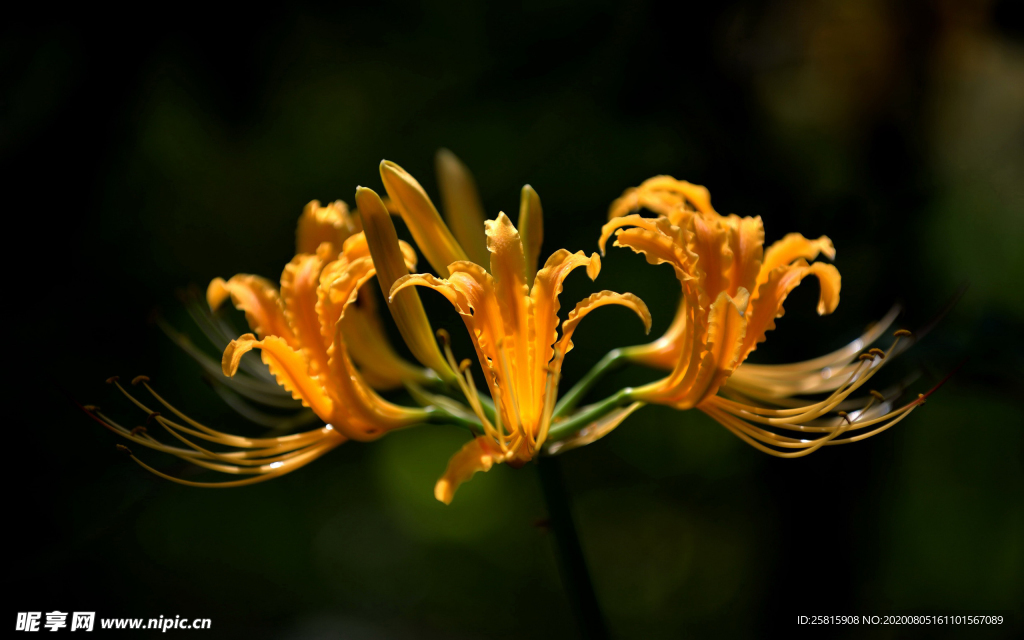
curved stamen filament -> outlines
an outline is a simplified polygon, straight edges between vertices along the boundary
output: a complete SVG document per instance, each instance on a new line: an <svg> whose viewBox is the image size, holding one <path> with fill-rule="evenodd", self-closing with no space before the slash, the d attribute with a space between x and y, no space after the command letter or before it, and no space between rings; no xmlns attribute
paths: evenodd
<svg viewBox="0 0 1024 640"><path fill-rule="evenodd" d="M761 451L777 457L789 458L807 455L821 447L857 442L881 433L902 421L950 378L956 370L955 369L931 389L902 407L868 419L856 419L870 414L876 401L880 403L878 409L884 413L891 400L877 391L872 391L866 405L852 417L844 412L839 412L840 424L831 426L782 424L739 410L724 398L714 398L712 402L704 403L699 408L746 442ZM814 439L799 439L781 435L758 426L755 422L785 429L826 433L827 435ZM869 427L876 427L869 431L840 439L839 435ZM786 449L802 449L795 452L779 451L771 447Z"/></svg>
<svg viewBox="0 0 1024 640"><path fill-rule="evenodd" d="M866 330L862 335L843 347L831 353L812 359L796 363L776 365L767 365L747 364L742 367L746 374L768 377L776 376L783 378L790 378L795 372L807 372L820 370L848 364L864 349L868 347L881 337L892 324L901 311L900 306L896 305L882 318Z"/></svg>
<svg viewBox="0 0 1024 640"><path fill-rule="evenodd" d="M902 336L897 336L888 351L882 355L866 354L867 358L861 359L847 380L826 399L816 403L792 409L771 409L749 405L719 397L713 399L718 406L726 407L758 416L771 416L765 424L775 425L796 424L815 419L832 411L852 393L862 386L881 369L882 365L890 358L900 342Z"/></svg>
<svg viewBox="0 0 1024 640"><path fill-rule="evenodd" d="M289 473L316 459L346 440L330 425L312 431L274 438L244 438L223 433L200 424L177 410L156 393L147 383L148 379L141 375L132 382L144 385L159 402L196 429L177 423L152 410L126 390L115 377L110 380L130 401L147 414L147 423L155 422L189 448L170 446L155 439L144 426L129 430L115 422L95 408L86 408L86 412L102 425L118 435L142 446L178 457L197 466L222 473L255 476L245 480L225 482L197 482L183 480L158 471L143 462L129 451L132 458L144 468L161 477L190 486L217 487L240 486ZM242 450L219 452L202 447L183 434Z"/></svg>

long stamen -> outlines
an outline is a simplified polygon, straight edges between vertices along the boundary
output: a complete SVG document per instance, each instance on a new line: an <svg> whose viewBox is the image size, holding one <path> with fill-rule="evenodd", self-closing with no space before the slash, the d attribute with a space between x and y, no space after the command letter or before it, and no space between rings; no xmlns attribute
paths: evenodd
<svg viewBox="0 0 1024 640"><path fill-rule="evenodd" d="M764 423L769 425L796 424L812 420L832 411L852 393L863 385L880 370L887 358L891 357L904 334L901 330L895 334L895 339L887 352L862 354L861 360L845 383L823 401L792 409L769 409L753 406L722 398L716 398L716 402L721 402L722 406L760 416L772 416Z"/></svg>
<svg viewBox="0 0 1024 640"><path fill-rule="evenodd" d="M137 376L132 384L142 384L160 403L195 429L184 426L162 416L129 393L116 377L109 379L132 403L147 414L147 424L157 423L188 448L169 446L153 438L144 426L129 430L113 421L94 407L84 408L88 414L109 430L142 446L178 457L197 466L227 474L254 475L251 479L226 482L195 482L178 479L156 470L141 461L125 447L131 457L144 468L163 478L191 486L207 486L218 487L239 486L279 476L300 468L346 440L330 425L313 431L274 438L244 438L223 433L202 425L174 408L153 390L145 376ZM214 451L201 446L182 434L241 450L221 452Z"/></svg>
<svg viewBox="0 0 1024 640"><path fill-rule="evenodd" d="M469 368L470 362L466 360L457 365L451 346L450 336L446 330L440 329L435 333L442 344L442 349L446 360L452 371L458 372L455 378L464 396L484 428L486 433L492 437L499 438L499 432L488 419L480 400L479 394Z"/></svg>
<svg viewBox="0 0 1024 640"><path fill-rule="evenodd" d="M881 433L902 421L950 378L964 363L960 363L953 371L926 393L918 395L916 399L899 408L869 419L858 419L871 413L875 402L879 402L879 409L884 412L889 405L890 399L880 392L871 391L867 404L853 416L844 412L839 412L839 425L824 426L769 424L773 426L797 430L823 432L825 436L809 440L792 438L777 434L757 426L754 422L766 423L764 419L750 414L745 415L722 403L710 403L700 408L736 435L756 448L773 456L786 458L803 456L823 446L832 446L857 442ZM869 431L842 438L839 435L869 427L876 427ZM797 452L781 452L770 447L786 449L802 449Z"/></svg>

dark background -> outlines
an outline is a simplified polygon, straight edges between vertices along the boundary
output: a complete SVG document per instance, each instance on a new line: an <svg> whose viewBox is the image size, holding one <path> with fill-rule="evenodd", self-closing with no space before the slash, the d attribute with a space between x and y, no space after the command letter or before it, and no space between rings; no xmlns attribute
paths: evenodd
<svg viewBox="0 0 1024 640"><path fill-rule="evenodd" d="M108 17L47 15L7 19L0 42L0 133L9 291L5 309L8 459L7 625L18 611L95 610L98 615L211 617L214 637L575 637L548 534L534 523L545 514L535 468L497 468L465 485L449 508L432 499L433 483L465 436L458 429L421 428L346 447L283 479L239 490L193 490L154 478L114 451L115 438L76 409L70 399L98 404L130 426L143 419L103 379L147 373L166 395L199 419L234 432L255 433L201 382L199 369L147 321L154 307L180 328L188 326L174 290L243 271L275 278L292 255L294 224L307 200L351 199L356 184L381 189L376 167L382 157L400 162L436 197L432 154L446 145L474 170L488 213L517 211L519 186L530 182L543 198L546 222L545 256L559 247L593 250L608 204L626 188L661 172L709 186L718 211L763 216L769 243L792 231L835 240L843 301L831 318L814 315L815 283L798 289L756 361L779 362L811 357L843 344L899 300L907 307L902 327L926 324L966 281L971 287L950 316L888 373L888 383L918 369L921 392L970 355L953 380L901 425L866 442L791 460L772 459L743 444L702 414L647 407L605 440L563 458L583 544L613 635L620 638L747 637L799 632L798 614L1002 614L1008 622L986 634L1008 638L1024 628L1024 485L1021 411L1024 315L1024 27L1019 2L725 1L682 7L678 3L530 2L520 7L441 2L296 9L216 18L207 12ZM657 335L667 326L678 294L672 274L620 249L610 249L597 283L576 274L562 297L563 311L597 289L631 290L651 305ZM610 347L643 341L639 323L625 311L607 310L582 325L562 383L565 390ZM974 637L979 629L930 627L814 631L846 637ZM423 295L434 324L465 333L443 300ZM602 392L651 378L649 372L627 370L609 379ZM175 473L181 468L153 453L147 461Z"/></svg>

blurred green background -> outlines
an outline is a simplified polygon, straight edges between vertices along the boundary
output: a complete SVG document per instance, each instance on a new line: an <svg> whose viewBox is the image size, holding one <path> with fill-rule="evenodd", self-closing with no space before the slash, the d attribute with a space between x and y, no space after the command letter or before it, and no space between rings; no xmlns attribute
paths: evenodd
<svg viewBox="0 0 1024 640"><path fill-rule="evenodd" d="M234 432L257 434L201 381L199 368L147 321L154 308L179 327L189 326L174 291L242 271L275 278L292 255L294 225L306 201L350 200L357 184L378 189L381 157L403 164L437 198L432 154L448 146L474 170L488 214L517 211L519 187L528 181L544 200L546 255L558 248L593 251L608 204L626 188L662 172L708 186L719 212L764 217L768 243L791 231L835 240L843 300L834 316L817 318L813 282L798 290L756 361L777 362L812 357L845 343L898 300L905 305L904 327L925 325L966 281L970 289L947 319L888 373L888 383L917 370L923 392L968 355L966 366L915 415L875 439L792 461L761 455L700 413L644 408L605 440L563 457L583 546L613 635L620 638L761 637L773 632L845 637L1012 637L1024 630L1024 490L1022 416L1024 389L1024 22L1019 2L724 1L685 7L676 3L528 2L519 7L449 2L382 3L219 16L178 11L125 26L99 15L11 17L2 28L0 132L11 290L6 307L12 471L8 488L8 625L17 611L94 610L100 615L211 617L211 637L388 638L576 637L560 582L535 467L497 468L465 485L449 508L433 500L432 485L465 436L459 429L421 428L346 447L283 479L238 490L208 491L177 486L151 476L113 451L116 440L70 402L96 403L131 427L143 419L102 380L148 373L159 390L196 418ZM611 248L596 284L576 274L563 293L563 312L595 289L630 290L650 304L658 335L669 323L678 293L671 271ZM1001 628L798 628L798 614L1004 614ZM613 346L643 341L640 324L623 310L604 310L578 330L563 390ZM423 296L434 324L465 334L446 302L428 293ZM651 379L650 371L625 370L608 379L599 392ZM176 474L182 467L153 453L146 460Z"/></svg>

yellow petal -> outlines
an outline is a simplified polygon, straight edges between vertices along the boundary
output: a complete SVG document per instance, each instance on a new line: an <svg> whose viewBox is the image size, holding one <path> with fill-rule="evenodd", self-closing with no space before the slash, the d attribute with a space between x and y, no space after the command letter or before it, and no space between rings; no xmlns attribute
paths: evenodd
<svg viewBox="0 0 1024 640"><path fill-rule="evenodd" d="M747 217L741 218L733 214L723 219L729 231L729 238L728 243L733 255L733 262L728 274L730 284L729 291L729 296L736 296L740 288L754 293L763 258L764 228L760 217Z"/></svg>
<svg viewBox="0 0 1024 640"><path fill-rule="evenodd" d="M267 280L258 276L243 274L239 274L226 281L216 277L210 284L207 291L207 300L211 310L216 310L230 296L235 307L244 312L250 328L261 338L271 335L283 337L291 343L294 339L285 317L283 309L276 288Z"/></svg>
<svg viewBox="0 0 1024 640"><path fill-rule="evenodd" d="M559 342L559 350L562 357L573 349L572 336L579 322L592 311L600 307L608 305L620 305L631 309L640 317L644 324L645 332L649 332L651 327L651 315L645 303L638 297L630 293L619 293L608 291L602 291L591 295L578 303L562 325L562 336Z"/></svg>
<svg viewBox="0 0 1024 640"><path fill-rule="evenodd" d="M519 230L523 243L527 273L526 282L532 286L538 266L540 251L543 240L543 216L540 197L530 185L525 185L522 189L518 222Z"/></svg>
<svg viewBox="0 0 1024 640"><path fill-rule="evenodd" d="M624 348L623 352L630 361L649 367L670 370L674 368L681 354L685 331L689 321L686 304L681 300L677 308L676 313L670 326L663 335L651 343Z"/></svg>
<svg viewBox="0 0 1024 640"><path fill-rule="evenodd" d="M835 258L836 252L832 242L827 236L822 236L816 240L810 240L798 233L790 233L770 246L764 253L764 260L759 272L757 287L767 281L771 272L780 267L801 259L812 261L818 257L819 253L824 255L831 260Z"/></svg>
<svg viewBox="0 0 1024 640"><path fill-rule="evenodd" d="M813 263L810 267L810 275L814 275L818 278L820 287L820 295L816 310L819 315L829 315L837 308L841 286L841 277L839 271L834 265L825 263Z"/></svg>
<svg viewBox="0 0 1024 640"><path fill-rule="evenodd" d="M466 166L448 149L441 149L436 154L435 163L445 216L455 237L473 262L486 267L489 260L484 232L484 210L472 175Z"/></svg>
<svg viewBox="0 0 1024 640"><path fill-rule="evenodd" d="M406 382L425 383L431 381L427 371L411 364L396 353L390 343L376 311L376 301L370 291L363 287L358 294L359 306L351 306L345 312L342 329L346 345L352 358L366 379L375 389L388 390L399 388Z"/></svg>
<svg viewBox="0 0 1024 640"><path fill-rule="evenodd" d="M671 217L684 207L688 207L707 215L718 215L711 205L709 192L705 187L674 179L670 176L656 176L647 180L638 187L627 189L610 207L608 217L612 219L645 208L659 214Z"/></svg>
<svg viewBox="0 0 1024 640"><path fill-rule="evenodd" d="M605 254L607 240L617 231L622 228L632 226L638 227L654 233L659 233L658 220L653 218L647 218L637 214L618 216L611 219L602 226L602 232L598 242L599 248L602 254Z"/></svg>
<svg viewBox="0 0 1024 640"><path fill-rule="evenodd" d="M236 373L242 357L247 353L253 349L258 341L252 333L246 333L231 341L225 349L222 358L222 370L224 375L228 377L233 377Z"/></svg>
<svg viewBox="0 0 1024 640"><path fill-rule="evenodd" d="M325 207L320 206L320 201L314 200L307 204L299 220L296 235L296 252L300 254L311 254L316 253L319 246L325 242L330 242L336 251L340 251L346 239L360 230L358 219L351 215L346 204L340 200L330 203Z"/></svg>
<svg viewBox="0 0 1024 640"><path fill-rule="evenodd" d="M657 219L643 218L638 214L614 219L604 225L599 245L603 253L606 240L613 232L616 238L614 245L629 248L635 252L643 254L649 264L655 265L667 263L673 266L677 279L683 282L693 278L694 264L698 257L687 248L683 229L671 224L664 218ZM629 226L634 228L622 228Z"/></svg>
<svg viewBox="0 0 1024 640"><path fill-rule="evenodd" d="M342 330L352 358L368 383L376 389L386 390L400 387L406 380L424 383L430 380L429 372L409 364L393 350L380 320L376 297L367 288L360 288L357 295L357 304L347 309ZM370 257L364 233L360 232L346 241L341 256L327 265L322 271L317 293L317 311L325 351L333 342L337 323L343 310L342 287L334 288L339 279L350 277L353 262ZM415 253L408 244L400 241L407 268L415 268Z"/></svg>
<svg viewBox="0 0 1024 640"><path fill-rule="evenodd" d="M714 395L739 364L743 348L743 341L747 327L746 319L741 315L747 307L748 297L746 290L741 289L742 294L735 299L723 292L712 307L710 315L707 342L709 348L707 362L700 365L706 369L700 372L684 404L686 409L699 404L707 398Z"/></svg>
<svg viewBox="0 0 1024 640"><path fill-rule="evenodd" d="M525 335L526 327L525 298L527 294L525 257L520 235L507 216L500 212L498 218L485 223L488 249L491 253L490 262L490 272L495 282L495 292L507 326L506 332L513 335Z"/></svg>
<svg viewBox="0 0 1024 640"><path fill-rule="evenodd" d="M490 438L483 436L479 436L466 444L450 459L443 475L436 483L434 493L436 499L446 504L450 504L458 487L480 471L489 471L493 465L503 462L505 458L499 448L494 445Z"/></svg>
<svg viewBox="0 0 1024 640"><path fill-rule="evenodd" d="M748 324L741 363L755 348L757 344L764 341L766 332L775 329L775 319L784 316L783 303L790 292L808 275L814 275L819 279L821 293L818 305L819 314L832 313L838 304L841 285L841 277L834 265L819 262L809 265L803 259L799 259L795 264L781 266L773 270L765 283L759 287L757 298L751 302L747 315Z"/></svg>
<svg viewBox="0 0 1024 640"><path fill-rule="evenodd" d="M230 343L225 350L222 360L222 368L225 375L230 377L236 373L241 357L253 348L262 349L262 359L281 386L292 393L294 399L301 401L303 405L311 408L324 422L330 422L333 417L333 403L319 383L309 376L309 362L302 353L292 348L281 337L269 336L258 342L252 334L245 334Z"/></svg>
<svg viewBox="0 0 1024 640"><path fill-rule="evenodd" d="M494 291L504 327L503 334L511 339L504 341L499 347L508 359L506 364L508 380L504 381L506 387L513 385L512 400L515 404L512 408L520 417L515 421L527 425L533 425L539 419L543 400L537 396L531 383L533 372L530 366L530 354L533 338L531 330L529 289L526 283L526 266L524 250L520 235L507 216L500 212L497 219L486 221L485 227L491 259L490 273L494 279Z"/></svg>
<svg viewBox="0 0 1024 640"><path fill-rule="evenodd" d="M577 268L585 265L592 281L599 274L601 264L600 257L595 253L588 257L582 251L571 253L564 249L560 249L549 257L542 269L537 273L531 292L535 330L535 369L534 378L535 394L539 396L543 393L546 382L544 371L553 357L559 319L560 302L559 297L563 289L564 279Z"/></svg>
<svg viewBox="0 0 1024 640"><path fill-rule="evenodd" d="M703 350L693 349L689 352L695 357L688 360L680 360L670 376L640 388L632 396L642 401L669 405L682 410L692 408L708 397L715 394L718 388L738 365L743 351L743 338L747 330L747 321L741 314L739 306L746 306L747 295L734 299L722 291L710 308L706 340Z"/></svg>
<svg viewBox="0 0 1024 640"><path fill-rule="evenodd" d="M694 233L690 236L688 246L698 257L695 274L698 279L698 286L710 301L717 300L719 293L728 290L730 272L733 264L733 254L728 245L728 232L717 220L696 216L691 220Z"/></svg>
<svg viewBox="0 0 1024 640"><path fill-rule="evenodd" d="M451 262L468 259L462 248L451 233L424 190L416 180L397 164L386 160L381 162L380 173L387 192L409 229L418 246L435 270L445 278L448 274L448 266ZM365 221L365 212L363 206L357 199L357 205ZM382 202L380 208L386 211Z"/></svg>
<svg viewBox="0 0 1024 640"><path fill-rule="evenodd" d="M281 295L284 306L285 317L295 339L293 345L301 350L310 363L310 375L314 377L327 371L327 351L321 333L320 319L317 310L317 294L323 263L319 256L308 254L299 254L284 269L281 279Z"/></svg>
<svg viewBox="0 0 1024 640"><path fill-rule="evenodd" d="M388 306L403 338L413 354L423 365L433 370L444 379L453 379L455 374L450 370L435 341L434 334L417 293L413 290L403 291L392 297L391 289L395 281L408 274L393 223L378 195L369 189L359 187L356 193L356 201L362 216L366 239L376 268L377 278L384 296L390 300Z"/></svg>
<svg viewBox="0 0 1024 640"><path fill-rule="evenodd" d="M512 380L506 379L503 364L503 356L515 358L517 346L515 339L506 340L505 326L495 293L495 281L483 267L469 261L451 263L451 276L447 279L441 279L429 274L412 274L398 280L392 290L393 295L405 288L413 286L424 286L435 290L444 295L460 314L470 335L492 397L501 408L504 424L512 424L509 412L513 410L513 404L530 411L533 416L533 404L522 405L514 370L508 373Z"/></svg>
<svg viewBox="0 0 1024 640"><path fill-rule="evenodd" d="M473 315L472 307L460 289L449 280L438 278L430 274L409 274L395 281L390 292L391 296L395 296L404 289L414 286L422 286L433 289L443 294L452 304L461 315Z"/></svg>
<svg viewBox="0 0 1024 640"><path fill-rule="evenodd" d="M683 295L672 323L664 335L650 344L631 347L624 350L628 358L635 362L662 369L674 369L687 342L682 336L688 329L692 335L692 323L688 319L693 310L687 306L687 296L692 297L693 308L699 304L695 289L691 284L697 282L695 264L699 262L697 255L686 248L685 230L671 223L665 218L654 219L633 215L612 219L604 226L600 243L602 247L613 232L616 236L615 245L629 248L644 255L648 263L656 265L666 263L671 265L682 286Z"/></svg>
<svg viewBox="0 0 1024 640"><path fill-rule="evenodd" d="M350 358L344 332L347 312L358 298L358 292L376 273L371 258L363 257L352 261L331 283L331 293L321 296L321 319L338 318L334 326L334 336L328 351L329 361L329 383L325 389L334 402L335 412L329 421L345 436L357 440L371 440L379 437L388 431L420 422L426 418L426 410L399 406L384 400L369 386ZM338 305L332 300L340 300L340 309L332 308Z"/></svg>

